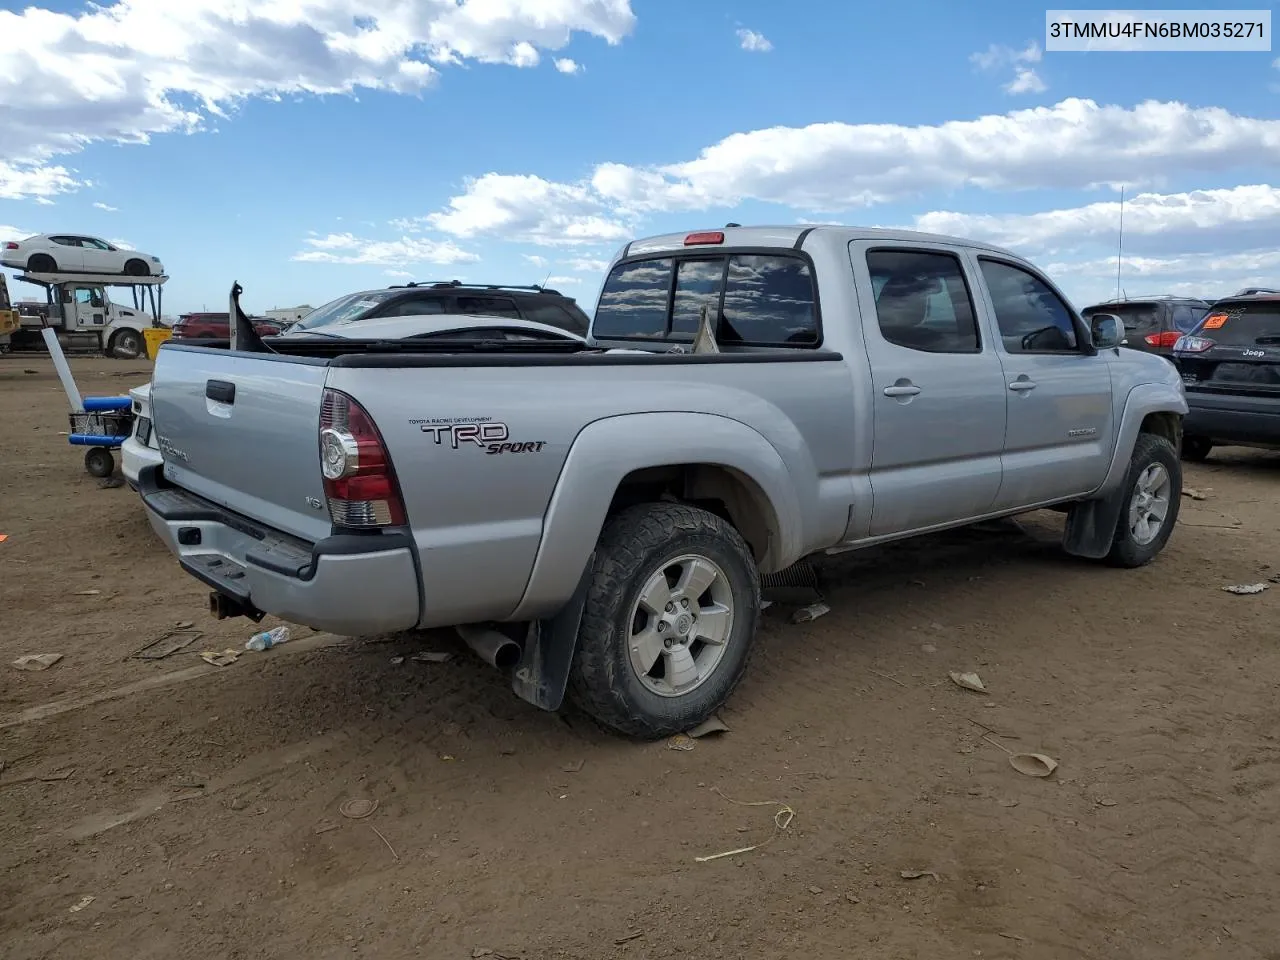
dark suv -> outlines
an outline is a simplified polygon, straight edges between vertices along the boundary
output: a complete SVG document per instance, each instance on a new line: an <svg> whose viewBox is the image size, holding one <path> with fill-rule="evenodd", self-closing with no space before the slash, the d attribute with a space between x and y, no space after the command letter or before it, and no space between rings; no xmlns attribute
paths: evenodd
<svg viewBox="0 0 1280 960"><path fill-rule="evenodd" d="M1210 304L1202 299L1156 296L1151 298L1126 299L1092 305L1082 312L1086 322L1090 322L1094 314L1112 314L1121 318L1126 332L1125 346L1135 349L1170 356L1174 346L1180 337L1191 332L1210 310Z"/></svg>
<svg viewBox="0 0 1280 960"><path fill-rule="evenodd" d="M291 332L316 329L335 324L347 324L373 318L449 314L495 317L532 321L552 326L585 338L590 320L573 299L551 289L539 287L469 285L456 281L418 283L350 294L317 308L293 326Z"/></svg>
<svg viewBox="0 0 1280 960"><path fill-rule="evenodd" d="M1202 461L1216 443L1280 448L1280 294L1229 297L1215 303L1197 328L1178 342L1172 358L1181 373L1190 411L1184 422L1183 458Z"/></svg>

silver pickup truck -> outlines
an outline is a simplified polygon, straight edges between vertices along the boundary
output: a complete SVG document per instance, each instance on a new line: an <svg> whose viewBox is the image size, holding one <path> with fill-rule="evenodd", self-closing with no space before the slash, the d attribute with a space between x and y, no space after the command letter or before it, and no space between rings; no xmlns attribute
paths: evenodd
<svg viewBox="0 0 1280 960"><path fill-rule="evenodd" d="M164 344L156 361L151 402L162 465L142 471L138 483L152 524L189 573L211 586L211 610L218 616L265 614L348 635L451 625L509 676L519 696L557 710L566 695L605 725L625 734L651 738L690 728L725 701L745 669L760 611L760 579L813 554L850 549L1044 507L1066 510L1065 551L1129 568L1149 562L1169 540L1179 509L1181 424L1188 407L1177 371L1161 357L1122 348L1120 319L1102 313L1087 327L1049 279L1018 256L992 246L934 235L842 227L730 227L628 243L609 267L587 343L258 338L233 299L232 349Z"/></svg>

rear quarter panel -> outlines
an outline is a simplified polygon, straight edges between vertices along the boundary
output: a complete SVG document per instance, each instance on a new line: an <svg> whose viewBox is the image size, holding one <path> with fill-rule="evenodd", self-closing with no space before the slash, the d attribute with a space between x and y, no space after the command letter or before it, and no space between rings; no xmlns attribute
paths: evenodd
<svg viewBox="0 0 1280 960"><path fill-rule="evenodd" d="M796 540L809 549L835 541L844 531L850 498L853 431L840 426L854 411L852 384L844 362L705 364L675 361L655 364L488 365L331 369L329 385L349 393L372 415L389 448L420 554L424 587L424 626L503 618L516 610L528 584L543 533L545 516L570 450L585 427L612 419L617 428L592 455L612 468L594 472L609 495L632 465L626 453L637 415L668 412L714 415L743 423L766 440L785 464L801 512ZM667 463L704 462L698 433L674 429L662 448L670 453ZM480 444L464 437L454 446L454 424L472 424L492 439ZM597 533L604 514L596 515L598 497L580 519ZM577 582L586 554L578 558L569 580ZM509 443L517 448L490 453L493 444Z"/></svg>

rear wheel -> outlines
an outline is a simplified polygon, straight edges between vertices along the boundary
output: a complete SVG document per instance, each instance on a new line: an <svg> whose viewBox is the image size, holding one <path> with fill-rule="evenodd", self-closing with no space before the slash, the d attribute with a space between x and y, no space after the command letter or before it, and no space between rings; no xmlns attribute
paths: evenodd
<svg viewBox="0 0 1280 960"><path fill-rule="evenodd" d="M111 338L107 352L110 356L120 359L136 359L142 352L142 337L138 332L130 329L125 329L116 332Z"/></svg>
<svg viewBox="0 0 1280 960"><path fill-rule="evenodd" d="M108 449L101 447L92 447L86 453L84 459L85 468L90 475L96 478L105 478L111 476L115 469L115 461L113 455Z"/></svg>
<svg viewBox="0 0 1280 960"><path fill-rule="evenodd" d="M126 262L124 271L126 275L143 277L151 275L149 267L145 261L134 258Z"/></svg>
<svg viewBox="0 0 1280 960"><path fill-rule="evenodd" d="M651 739L689 730L724 704L745 670L757 623L760 602L759 574L747 544L732 525L712 513L690 505L664 502L634 506L610 518L600 536L568 691L576 704L602 724L628 736Z"/></svg>
<svg viewBox="0 0 1280 960"><path fill-rule="evenodd" d="M1108 561L1116 566L1137 567L1150 562L1165 546L1177 521L1182 487L1181 465L1174 447L1166 438L1143 432L1136 441L1125 483L1125 498Z"/></svg>
<svg viewBox="0 0 1280 960"><path fill-rule="evenodd" d="M27 272L52 273L57 271L57 265L55 260L50 255L41 253L32 255L29 259L27 265Z"/></svg>
<svg viewBox="0 0 1280 960"><path fill-rule="evenodd" d="M1214 446L1208 438L1192 436L1184 436L1182 441L1181 454L1181 459L1192 462L1202 462L1206 460Z"/></svg>

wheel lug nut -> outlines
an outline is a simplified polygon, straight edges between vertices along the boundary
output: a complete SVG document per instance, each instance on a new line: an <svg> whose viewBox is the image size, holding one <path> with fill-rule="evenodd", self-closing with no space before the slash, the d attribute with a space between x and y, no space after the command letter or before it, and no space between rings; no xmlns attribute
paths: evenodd
<svg viewBox="0 0 1280 960"><path fill-rule="evenodd" d="M668 603L665 608L667 613L674 613L676 608L674 603Z"/></svg>
<svg viewBox="0 0 1280 960"><path fill-rule="evenodd" d="M667 628L667 624L664 621L660 621L656 628L660 632L665 632Z"/></svg>
<svg viewBox="0 0 1280 960"><path fill-rule="evenodd" d="M689 603L688 599L683 599L681 602L683 607L687 609L689 607Z"/></svg>

